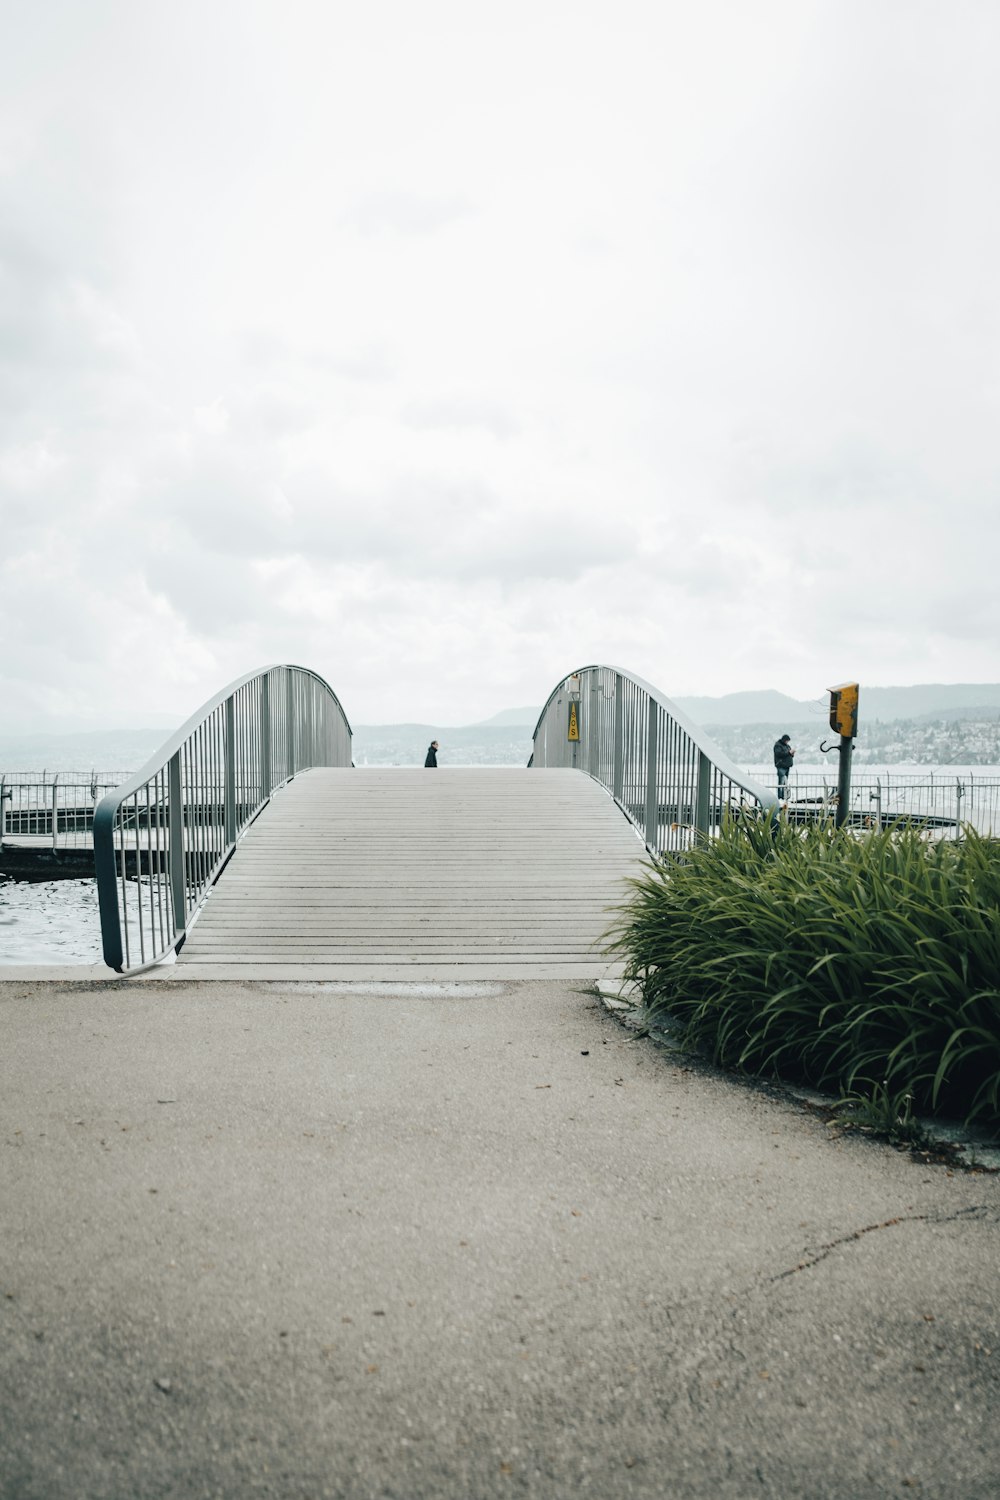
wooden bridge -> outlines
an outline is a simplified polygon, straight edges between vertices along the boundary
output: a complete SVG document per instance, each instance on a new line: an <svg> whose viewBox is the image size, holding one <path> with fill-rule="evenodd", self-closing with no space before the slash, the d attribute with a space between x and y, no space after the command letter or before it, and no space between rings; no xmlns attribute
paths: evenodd
<svg viewBox="0 0 1000 1500"><path fill-rule="evenodd" d="M593 779L567 770L481 769L315 769L298 776L273 798L235 850L177 957L189 977L372 980L448 980L546 976L592 978L614 971L600 947L612 906L623 898L626 878L638 872L645 857L644 843L612 798Z"/></svg>

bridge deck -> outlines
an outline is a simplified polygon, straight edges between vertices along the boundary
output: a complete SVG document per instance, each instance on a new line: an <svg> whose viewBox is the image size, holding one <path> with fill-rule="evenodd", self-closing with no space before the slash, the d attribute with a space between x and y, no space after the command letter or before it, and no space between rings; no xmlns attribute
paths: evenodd
<svg viewBox="0 0 1000 1500"><path fill-rule="evenodd" d="M385 769L313 770L297 778L276 797L241 842L177 959L188 977L248 977L286 979L492 979L506 977L596 977L617 972L598 947L613 904L622 898L624 878L639 871L645 851L631 826L609 797L588 776L569 770L443 769L437 771Z"/></svg>

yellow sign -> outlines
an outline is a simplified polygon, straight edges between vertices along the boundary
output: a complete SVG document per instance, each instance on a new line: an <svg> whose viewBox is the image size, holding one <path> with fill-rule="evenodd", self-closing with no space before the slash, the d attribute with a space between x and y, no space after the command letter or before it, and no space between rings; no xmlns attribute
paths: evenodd
<svg viewBox="0 0 1000 1500"><path fill-rule="evenodd" d="M579 728L578 706L576 702L570 702L569 707L568 736L568 741L579 741L580 737Z"/></svg>
<svg viewBox="0 0 1000 1500"><path fill-rule="evenodd" d="M828 689L830 693L830 708L829 721L831 729L845 738L853 739L857 735L859 688L859 683L844 683L836 687Z"/></svg>

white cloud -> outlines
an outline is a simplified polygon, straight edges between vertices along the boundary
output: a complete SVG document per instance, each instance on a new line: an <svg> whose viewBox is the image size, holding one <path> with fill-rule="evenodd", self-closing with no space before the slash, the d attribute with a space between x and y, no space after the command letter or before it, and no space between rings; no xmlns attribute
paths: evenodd
<svg viewBox="0 0 1000 1500"><path fill-rule="evenodd" d="M449 0L334 8L316 0L164 7L98 0L11 15L0 65L0 607L5 643L1 700L8 724L63 717L114 723L172 710L181 718L225 681L262 662L287 657L324 672L354 718L476 719L509 702L541 701L557 676L587 660L615 661L677 694L772 686L810 697L828 680L995 680L1000 674L995 583L1000 465L996 454L1000 108L992 71L1000 19L985 6L769 4L520 3L488 11Z"/></svg>
<svg viewBox="0 0 1000 1500"><path fill-rule="evenodd" d="M230 414L221 397L217 397L214 401L207 405L196 408L194 415L195 424L200 431L211 436L221 436L228 431L230 423Z"/></svg>

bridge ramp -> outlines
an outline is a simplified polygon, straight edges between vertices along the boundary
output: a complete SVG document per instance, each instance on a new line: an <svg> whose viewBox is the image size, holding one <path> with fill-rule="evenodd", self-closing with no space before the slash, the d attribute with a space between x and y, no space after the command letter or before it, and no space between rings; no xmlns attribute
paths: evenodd
<svg viewBox="0 0 1000 1500"><path fill-rule="evenodd" d="M331 980L461 980L533 977L598 978L619 972L599 949L612 906L623 898L626 878L639 872L646 852L634 829L604 790L580 771L507 769L361 769L309 770L278 793L241 842L177 958L184 977Z"/></svg>

